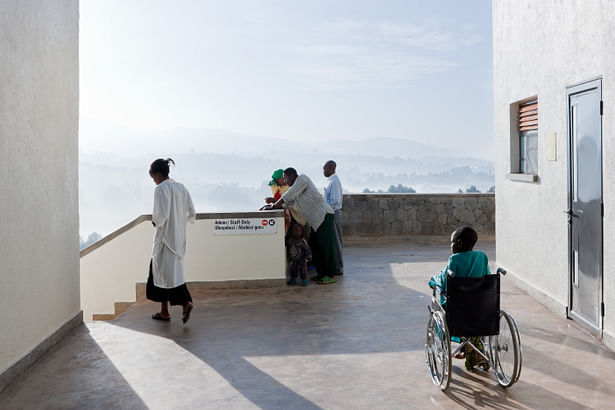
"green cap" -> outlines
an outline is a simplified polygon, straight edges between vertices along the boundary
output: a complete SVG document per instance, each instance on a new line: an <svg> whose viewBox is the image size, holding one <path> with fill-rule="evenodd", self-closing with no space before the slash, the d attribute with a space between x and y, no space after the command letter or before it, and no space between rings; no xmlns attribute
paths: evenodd
<svg viewBox="0 0 615 410"><path fill-rule="evenodd" d="M269 183L269 186L277 185L276 180L283 177L283 169L278 169L274 171L272 175L272 179Z"/></svg>

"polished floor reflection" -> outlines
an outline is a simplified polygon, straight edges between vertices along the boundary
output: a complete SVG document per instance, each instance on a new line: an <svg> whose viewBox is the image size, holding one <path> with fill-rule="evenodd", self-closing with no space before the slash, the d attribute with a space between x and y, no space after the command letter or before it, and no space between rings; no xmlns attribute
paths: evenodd
<svg viewBox="0 0 615 410"><path fill-rule="evenodd" d="M172 322L160 322L149 319L158 306L149 302L139 302L115 321L87 323L64 340L21 378L0 394L0 409L79 408L118 408L321 409L488 408L512 409L547 408L567 409L611 407L615 394L611 379L615 371L615 355L571 322L548 311L502 278L502 306L518 320L525 355L520 381L508 391L498 386L493 374L464 371L462 361L455 361L451 385L445 395L431 384L423 349L429 297L427 282L430 275L444 267L448 254L448 244L397 243L352 245L346 250L346 275L333 285L246 290L194 291L196 307L189 324L182 326L180 309L172 311ZM481 246L493 260L495 251L492 242Z"/></svg>

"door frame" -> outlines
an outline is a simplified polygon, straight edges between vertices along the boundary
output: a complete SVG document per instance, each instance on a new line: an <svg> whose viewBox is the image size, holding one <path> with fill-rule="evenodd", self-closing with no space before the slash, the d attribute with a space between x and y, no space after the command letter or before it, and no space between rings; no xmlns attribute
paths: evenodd
<svg viewBox="0 0 615 410"><path fill-rule="evenodd" d="M603 214L601 221L602 226L600 242L601 242L601 253L599 263L599 284L600 308L599 322L597 327L589 321L573 311L573 277L572 226L569 218L568 227L568 305L566 308L567 317L580 324L602 340L603 337L604 315L604 216ZM572 210L572 187L573 181L572 174L573 148L572 144L571 115L570 96L594 89L598 89L601 105L602 103L602 76L598 76L575 84L566 87L566 110L567 132L567 209ZM603 207L604 193L604 151L602 110L601 109L600 124L600 164L601 186L601 202Z"/></svg>

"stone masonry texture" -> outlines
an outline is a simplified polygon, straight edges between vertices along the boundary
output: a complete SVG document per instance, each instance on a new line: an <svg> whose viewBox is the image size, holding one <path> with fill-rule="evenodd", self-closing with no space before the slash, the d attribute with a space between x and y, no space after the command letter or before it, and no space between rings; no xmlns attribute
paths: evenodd
<svg viewBox="0 0 615 410"><path fill-rule="evenodd" d="M342 229L345 237L381 237L444 236L448 235L458 227L466 225L472 226L481 235L495 235L495 194L345 194L343 201Z"/></svg>

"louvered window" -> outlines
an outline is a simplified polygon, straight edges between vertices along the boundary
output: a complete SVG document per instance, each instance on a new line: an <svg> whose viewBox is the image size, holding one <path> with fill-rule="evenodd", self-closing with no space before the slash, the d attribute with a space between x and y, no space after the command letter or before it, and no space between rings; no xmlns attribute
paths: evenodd
<svg viewBox="0 0 615 410"><path fill-rule="evenodd" d="M519 105L519 119L518 123L519 139L519 148L520 158L519 169L520 173L536 175L538 170L538 117L538 101L534 100Z"/></svg>

